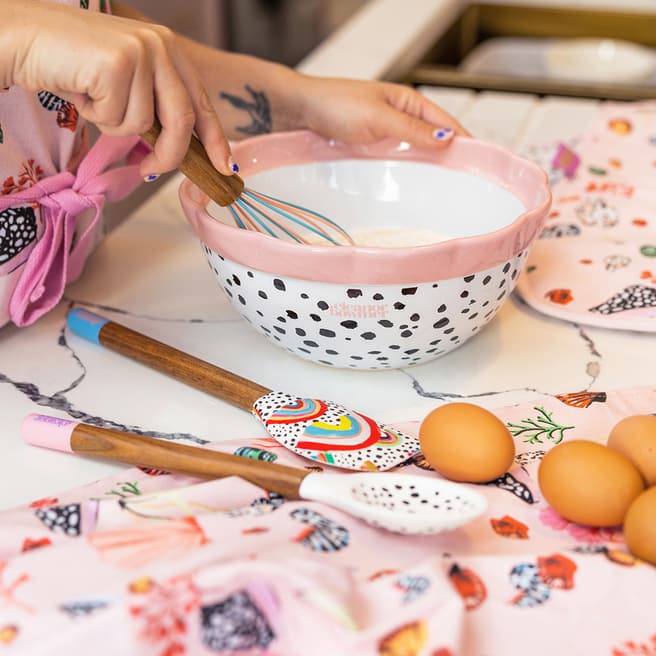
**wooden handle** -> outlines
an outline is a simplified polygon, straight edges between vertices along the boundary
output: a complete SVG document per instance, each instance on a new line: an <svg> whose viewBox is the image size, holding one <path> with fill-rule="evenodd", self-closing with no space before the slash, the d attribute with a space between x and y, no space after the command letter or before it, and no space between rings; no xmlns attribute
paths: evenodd
<svg viewBox="0 0 656 656"><path fill-rule="evenodd" d="M240 176L235 174L230 176L220 173L211 162L202 143L192 134L188 150L184 158L178 167L181 172L215 202L222 206L230 205L239 197L244 188L244 183ZM161 126L157 118L152 127L142 135L146 142L153 148L161 132Z"/></svg>
<svg viewBox="0 0 656 656"><path fill-rule="evenodd" d="M78 424L72 431L70 439L70 447L74 452L117 462L181 473L200 478L210 479L231 476L238 476L269 491L276 492L290 499L299 499L299 485L310 472L300 469L255 460L205 449L144 437L136 434L92 426L85 424Z"/></svg>
<svg viewBox="0 0 656 656"><path fill-rule="evenodd" d="M255 401L260 397L271 392L272 390L195 357L112 321L107 321L98 332L98 341L104 346L191 386L235 405L250 412Z"/></svg>

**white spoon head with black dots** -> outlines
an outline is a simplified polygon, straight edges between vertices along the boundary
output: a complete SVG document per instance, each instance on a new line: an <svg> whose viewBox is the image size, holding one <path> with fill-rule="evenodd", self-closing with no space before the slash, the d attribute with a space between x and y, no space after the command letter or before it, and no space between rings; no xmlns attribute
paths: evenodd
<svg viewBox="0 0 656 656"><path fill-rule="evenodd" d="M368 472L344 475L324 473L310 474L302 481L299 492L302 498L322 502L340 509L377 527L401 534L432 534L455 529L468 523L484 513L487 508L487 500L483 495L463 485L436 478L405 474Z"/></svg>

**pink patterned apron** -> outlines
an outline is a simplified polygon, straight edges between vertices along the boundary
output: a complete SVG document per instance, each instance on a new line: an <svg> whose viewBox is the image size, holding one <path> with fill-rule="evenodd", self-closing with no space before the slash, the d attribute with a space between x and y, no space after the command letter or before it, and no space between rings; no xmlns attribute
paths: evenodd
<svg viewBox="0 0 656 656"><path fill-rule="evenodd" d="M0 328L10 321L19 326L29 325L49 311L61 298L66 284L80 275L85 260L104 234L102 208L106 200L115 201L127 196L141 181L137 161L144 150L139 138L102 138L87 152L87 130L74 105L46 90L33 92L14 86L0 92ZM92 11L108 10L108 3L97 0L55 0L75 8ZM109 168L125 159L128 165Z"/></svg>
<svg viewBox="0 0 656 656"><path fill-rule="evenodd" d="M41 238L32 247L9 299L9 317L18 326L29 325L55 306L61 298L66 284L78 277L93 245L93 240L105 200L118 201L129 193L141 182L138 164L132 164L105 171L110 164L129 155L140 143L140 137L114 138L102 136L80 163L76 174L65 171L39 181L27 189L10 195L0 197L0 211L21 204L37 203L41 205L44 228ZM74 241L78 217L89 208L94 212L91 220Z"/></svg>

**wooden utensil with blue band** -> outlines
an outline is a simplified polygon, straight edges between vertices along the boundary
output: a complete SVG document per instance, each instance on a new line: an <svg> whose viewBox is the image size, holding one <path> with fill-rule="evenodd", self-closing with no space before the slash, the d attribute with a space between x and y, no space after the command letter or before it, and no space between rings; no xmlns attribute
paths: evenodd
<svg viewBox="0 0 656 656"><path fill-rule="evenodd" d="M272 391L251 381L211 364L101 316L83 309L74 309L68 314L67 323L70 330L77 335L168 375L184 383L250 412L256 400Z"/></svg>
<svg viewBox="0 0 656 656"><path fill-rule="evenodd" d="M271 436L286 447L303 456L324 464L355 470L383 471L399 465L419 452L419 443L416 437L407 435L390 426L381 425L365 415L348 409L334 402L296 396L271 390L254 382L197 358L106 318L83 309L73 309L67 317L67 325L74 334L168 375L193 387L253 413L264 425Z"/></svg>

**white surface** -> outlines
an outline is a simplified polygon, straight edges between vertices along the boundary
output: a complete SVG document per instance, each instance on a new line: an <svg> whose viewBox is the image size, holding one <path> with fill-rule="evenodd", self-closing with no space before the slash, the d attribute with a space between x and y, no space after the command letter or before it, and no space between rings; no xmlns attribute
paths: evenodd
<svg viewBox="0 0 656 656"><path fill-rule="evenodd" d="M656 54L654 50L625 41L606 39L543 39L503 37L486 40L476 47L464 58L460 65L462 70L472 74L505 75L522 78L543 79L592 83L611 83L632 84L645 83L653 78L656 61Z"/></svg>
<svg viewBox="0 0 656 656"><path fill-rule="evenodd" d="M500 37L486 40L471 50L459 64L459 68L467 73L487 75L507 75L525 78L544 78L548 76L545 64L545 51L546 39L521 38L517 37Z"/></svg>
<svg viewBox="0 0 656 656"><path fill-rule="evenodd" d="M601 83L607 82L628 84L633 83L643 83L652 78L656 61L653 50L629 42L609 39L565 39L554 40L546 44L544 61L547 76L555 79Z"/></svg>
<svg viewBox="0 0 656 656"><path fill-rule="evenodd" d="M67 291L68 298L139 330L272 388L335 400L385 422L419 419L444 400L465 398L489 408L538 399L545 394L591 389L604 390L653 385L656 356L652 336L585 328L541 316L515 300L508 301L487 328L459 349L431 363L406 370L368 372L335 370L309 363L281 351L246 326L217 291L198 244L183 219L177 198L177 177L128 220L100 248L81 280ZM0 505L8 507L85 483L120 469L116 466L22 445L18 431L23 417L34 411L68 418L65 406L126 425L170 433L182 432L206 439L250 437L263 434L260 425L247 413L67 334L67 344L60 343L67 303L63 304L36 325L22 330L7 328L0 331L0 408L3 420L0 430L4 470L0 483ZM514 135L505 117L521 99L492 93L482 97L496 98L496 115L478 113L476 95L462 90L460 99L451 91L432 90L432 97L461 107L457 115L474 134L497 125L499 139L518 147L552 134L567 139L593 114L593 102L548 100L537 103ZM103 310L99 305L120 311Z"/></svg>

